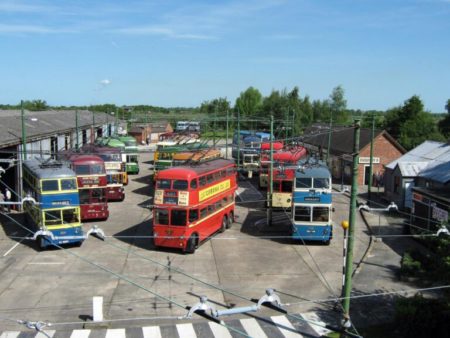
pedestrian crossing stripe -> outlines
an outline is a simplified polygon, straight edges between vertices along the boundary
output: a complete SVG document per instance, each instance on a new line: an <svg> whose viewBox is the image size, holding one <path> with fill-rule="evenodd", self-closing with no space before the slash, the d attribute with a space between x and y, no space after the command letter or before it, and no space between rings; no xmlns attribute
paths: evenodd
<svg viewBox="0 0 450 338"><path fill-rule="evenodd" d="M17 331L8 331L0 332L0 338L62 338L164 338L235 338L247 336L257 338L291 338L314 337L321 337L324 331L320 331L316 328L314 329L299 316L293 317L282 315L265 318L250 315L251 318L237 319L228 321L223 325L209 321L190 323L182 323L174 325L148 326L136 328L90 329L76 329L71 331L57 330L44 330L45 334L29 330L21 332ZM307 316L312 317L311 312ZM319 320L316 314L314 318Z"/></svg>

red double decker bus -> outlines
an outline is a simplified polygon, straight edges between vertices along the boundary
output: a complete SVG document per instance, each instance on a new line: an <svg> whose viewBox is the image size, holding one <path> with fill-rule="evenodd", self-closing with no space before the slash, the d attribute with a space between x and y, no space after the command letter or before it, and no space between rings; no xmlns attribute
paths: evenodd
<svg viewBox="0 0 450 338"><path fill-rule="evenodd" d="M193 166L183 166L175 167L158 172L156 176L153 216L154 242L155 246L179 248L188 253L194 253L201 242L217 231L224 231L231 226L234 220L235 192L237 188L236 177L236 167L233 161L221 159L216 159L211 161Z"/></svg>
<svg viewBox="0 0 450 338"><path fill-rule="evenodd" d="M93 155L72 155L69 159L72 170L76 172L79 191L81 220L83 221L87 220L100 219L106 220L108 218L109 214L106 195L107 180L104 162L100 157Z"/></svg>
<svg viewBox="0 0 450 338"><path fill-rule="evenodd" d="M105 167L107 180L106 197L108 201L123 201L125 197L124 182L124 176L126 176L125 163L123 163L120 149L106 146L99 146L91 144L86 144L80 149L83 153L96 155L103 159Z"/></svg>
<svg viewBox="0 0 450 338"><path fill-rule="evenodd" d="M273 153L273 166L276 170L277 166L296 165L299 160L305 156L306 156L307 152L306 148L299 146L286 151L279 151ZM261 156L260 166L259 185L260 188L267 188L268 184L269 177L270 159L270 154L266 153Z"/></svg>

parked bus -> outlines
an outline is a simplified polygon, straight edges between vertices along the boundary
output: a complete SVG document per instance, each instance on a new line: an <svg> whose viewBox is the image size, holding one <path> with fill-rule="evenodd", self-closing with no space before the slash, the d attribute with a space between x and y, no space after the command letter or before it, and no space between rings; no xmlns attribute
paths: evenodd
<svg viewBox="0 0 450 338"><path fill-rule="evenodd" d="M81 221L99 219L106 220L109 215L106 193L107 184L107 180L104 162L100 157L93 155L74 155L69 158L71 169L76 173L80 198Z"/></svg>
<svg viewBox="0 0 450 338"><path fill-rule="evenodd" d="M76 174L61 161L48 161L42 162L35 159L23 161L23 187L24 195L33 197L38 204L36 205L29 201L25 201L23 205L28 225L35 234L38 244L41 249L50 246L72 243L81 244L85 238L80 221L80 205Z"/></svg>
<svg viewBox="0 0 450 338"><path fill-rule="evenodd" d="M233 136L232 155L234 159L238 160L238 165L242 166L243 171L248 172L258 171L259 167L260 158L261 150L261 145L265 142L270 141L270 135L269 133L244 130L239 130L239 136L236 130Z"/></svg>
<svg viewBox="0 0 450 338"><path fill-rule="evenodd" d="M204 150L189 151L176 153L173 155L173 159L172 166L178 166L186 164L195 164L210 161L214 159L222 158L221 151L218 149L202 149Z"/></svg>
<svg viewBox="0 0 450 338"><path fill-rule="evenodd" d="M124 185L128 185L128 175L126 169L126 161L125 144L119 140L114 138L97 138L95 144L101 146L105 146L115 148L120 150L123 166L124 170L122 172L123 177L122 181Z"/></svg>
<svg viewBox="0 0 450 338"><path fill-rule="evenodd" d="M79 150L83 153L96 155L103 159L105 166L107 181L106 196L108 201L123 201L125 197L125 191L123 187L124 183L124 177L128 177L125 170L125 166L122 161L120 149L104 146L98 146L90 144L86 144Z"/></svg>
<svg viewBox="0 0 450 338"><path fill-rule="evenodd" d="M139 154L137 144L137 142L135 138L131 136L118 136L116 139L125 144L124 153L122 153L123 158L122 159L126 164L126 170L127 174L139 174L139 159L138 161Z"/></svg>
<svg viewBox="0 0 450 338"><path fill-rule="evenodd" d="M161 170L169 168L173 166L173 156L178 153L188 151L194 151L208 148L209 146L204 143L195 142L191 143L177 144L173 146L164 147L158 154L158 159L154 163L154 174Z"/></svg>
<svg viewBox="0 0 450 338"><path fill-rule="evenodd" d="M194 121L178 121L176 127L176 131L179 132L189 131L200 132L200 122Z"/></svg>
<svg viewBox="0 0 450 338"><path fill-rule="evenodd" d="M295 166L299 160L306 156L307 152L306 148L299 146L288 151L278 151L273 153L273 167L276 168L280 166ZM262 153L260 163L259 187L262 189L268 188L268 176L270 168L270 151L268 152Z"/></svg>
<svg viewBox="0 0 450 338"><path fill-rule="evenodd" d="M156 163L159 159L160 155L160 153L164 152L166 148L176 146L185 146L189 144L196 144L201 142L198 139L194 138L175 138L173 139L168 139L161 141L157 143L155 152L154 153L154 161L155 165Z"/></svg>
<svg viewBox="0 0 450 338"><path fill-rule="evenodd" d="M320 241L329 244L333 234L332 221L332 184L330 171L324 162L317 161L313 163L309 161L301 161L299 168L295 172L295 182L293 192L293 202L291 211L292 221L292 238L311 241Z"/></svg>
<svg viewBox="0 0 450 338"><path fill-rule="evenodd" d="M221 159L217 159L194 166L180 166L161 171L157 174L154 199L153 219L154 241L155 246L179 248L188 253L193 253L202 241L218 231L224 231L231 226L234 220L235 192L237 188L236 177L236 168L233 161Z"/></svg>
<svg viewBox="0 0 450 338"><path fill-rule="evenodd" d="M285 167L278 167L273 170L273 181L272 208L280 208L284 210L290 210L292 204L293 184L294 179L295 175L295 169L292 167L283 168ZM269 207L269 192L268 190L267 206ZM270 173L269 178L270 180Z"/></svg>

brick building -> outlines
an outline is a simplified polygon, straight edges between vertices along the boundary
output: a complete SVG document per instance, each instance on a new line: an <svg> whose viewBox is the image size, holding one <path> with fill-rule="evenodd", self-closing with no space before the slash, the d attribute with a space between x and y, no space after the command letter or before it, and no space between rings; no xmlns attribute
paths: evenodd
<svg viewBox="0 0 450 338"><path fill-rule="evenodd" d="M330 157L328 161L334 180L340 179L342 183L348 184L351 180L352 164L353 161L352 156L354 141L354 127L333 127L330 143ZM373 159L373 163L374 185L380 183L384 174L384 166L403 155L406 151L386 130L375 130L374 136ZM305 145L310 151L318 153L320 157L325 158L326 156L329 139L328 126L317 124L305 130L304 141ZM360 133L359 156L359 166L358 185L367 185L369 180L370 160L371 129L367 128L361 128Z"/></svg>

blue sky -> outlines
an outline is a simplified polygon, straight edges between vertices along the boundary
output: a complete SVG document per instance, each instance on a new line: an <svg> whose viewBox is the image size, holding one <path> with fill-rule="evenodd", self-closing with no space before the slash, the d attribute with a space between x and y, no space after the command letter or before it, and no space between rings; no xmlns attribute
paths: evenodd
<svg viewBox="0 0 450 338"><path fill-rule="evenodd" d="M107 103L124 104L149 104L169 107L180 106L199 106L203 101L226 96L233 104L238 94L253 85L267 96L274 89L299 87L301 96L308 95L313 99L326 99L334 87L342 84L349 108L384 110L401 104L412 95L419 94L428 110L442 113L446 102L450 97L450 0L239 0L221 1L141 0L117 1L75 0L71 1L27 0L0 0L0 103L14 104L23 99L42 99L53 105L83 105Z"/></svg>

